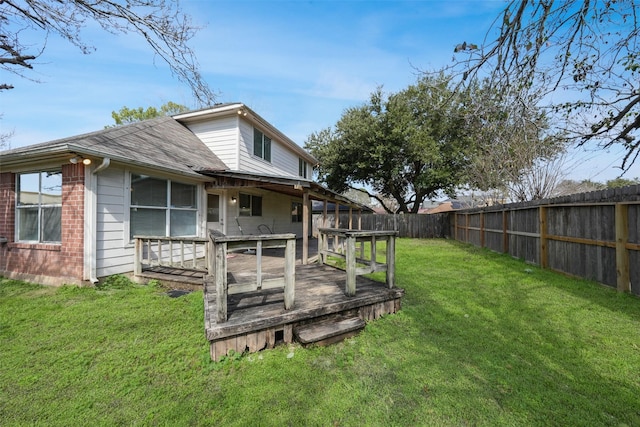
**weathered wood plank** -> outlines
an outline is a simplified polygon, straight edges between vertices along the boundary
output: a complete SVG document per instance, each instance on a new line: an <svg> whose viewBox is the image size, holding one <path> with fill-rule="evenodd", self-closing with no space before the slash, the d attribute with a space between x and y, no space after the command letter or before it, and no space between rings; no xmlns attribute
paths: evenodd
<svg viewBox="0 0 640 427"><path fill-rule="evenodd" d="M325 345L334 343L347 337L347 335L352 336L361 330L365 327L365 322L358 317L350 318L339 318L333 319L329 319L318 322L312 323L294 328L294 334L297 340L303 344L309 344L314 343L318 345Z"/></svg>
<svg viewBox="0 0 640 427"><path fill-rule="evenodd" d="M631 290L630 275L629 253L626 248L629 238L628 206L623 204L616 204L615 209L615 224L616 246L616 263L617 285L617 291L626 292Z"/></svg>
<svg viewBox="0 0 640 427"><path fill-rule="evenodd" d="M282 324L298 322L302 320L354 309L388 300L395 300L403 295L404 291L397 288L389 289L384 284L372 281L362 277L358 277L358 294L354 297L347 297L344 293L344 273L327 266L308 265L310 266L298 266L297 273L296 302L294 310L283 310L283 293L279 290L262 291L245 295L237 295L231 296L229 306L233 307L229 314L227 322L214 325L207 331L207 337L212 340L226 336L275 327Z"/></svg>
<svg viewBox="0 0 640 427"><path fill-rule="evenodd" d="M292 239L287 241L287 245L285 251L284 291L284 305L287 310L294 308L295 298L295 240Z"/></svg>
<svg viewBox="0 0 640 427"><path fill-rule="evenodd" d="M293 325L291 324L285 324L283 328L283 341L286 343L292 343L293 341Z"/></svg>
<svg viewBox="0 0 640 427"><path fill-rule="evenodd" d="M214 248L215 265L214 272L214 278L216 286L216 315L215 317L217 322L223 322L227 320L227 299L228 295L227 270L227 257L226 259L227 250L226 243L215 243Z"/></svg>

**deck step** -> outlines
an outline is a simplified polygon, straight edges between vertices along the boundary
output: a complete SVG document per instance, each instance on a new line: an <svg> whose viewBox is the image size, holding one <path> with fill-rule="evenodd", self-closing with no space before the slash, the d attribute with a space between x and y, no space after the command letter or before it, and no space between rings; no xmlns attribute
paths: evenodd
<svg viewBox="0 0 640 427"><path fill-rule="evenodd" d="M304 345L314 344L319 345L329 345L343 340L350 337L354 336L365 327L365 321L357 317L336 317L320 321L295 327L293 332L297 340Z"/></svg>

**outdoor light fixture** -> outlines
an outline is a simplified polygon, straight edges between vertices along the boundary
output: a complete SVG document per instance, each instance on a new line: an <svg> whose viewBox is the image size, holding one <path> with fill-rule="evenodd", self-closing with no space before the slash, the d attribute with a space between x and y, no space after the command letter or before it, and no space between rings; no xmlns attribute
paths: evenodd
<svg viewBox="0 0 640 427"><path fill-rule="evenodd" d="M76 156L68 160L71 162L69 163L76 164L81 163L85 165L89 165L92 163L91 159L80 157L82 156Z"/></svg>
<svg viewBox="0 0 640 427"><path fill-rule="evenodd" d="M232 203L236 203L237 199L234 195L232 198L231 196L231 201Z"/></svg>
<svg viewBox="0 0 640 427"><path fill-rule="evenodd" d="M247 111L243 109L240 109L237 111L238 115L243 116L247 116Z"/></svg>

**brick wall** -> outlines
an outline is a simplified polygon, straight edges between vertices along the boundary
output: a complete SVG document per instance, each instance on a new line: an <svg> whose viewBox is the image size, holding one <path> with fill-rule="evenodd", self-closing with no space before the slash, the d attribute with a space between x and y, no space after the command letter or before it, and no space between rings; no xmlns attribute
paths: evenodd
<svg viewBox="0 0 640 427"><path fill-rule="evenodd" d="M0 236L8 237L9 243L0 247L0 274L15 278L56 285L67 283L81 284L83 280L84 230L84 164L67 164L62 166L62 203L61 244L37 244L14 242L15 232L15 173L0 173Z"/></svg>

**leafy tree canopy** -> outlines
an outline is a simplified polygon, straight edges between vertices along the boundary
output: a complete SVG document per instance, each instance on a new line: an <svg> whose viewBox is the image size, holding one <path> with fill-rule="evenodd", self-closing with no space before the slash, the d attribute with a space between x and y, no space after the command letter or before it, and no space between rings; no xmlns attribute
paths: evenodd
<svg viewBox="0 0 640 427"><path fill-rule="evenodd" d="M635 0L598 1L510 0L488 33L484 42L474 41L460 43L455 49L458 55L467 55L453 65L467 81L486 76L499 93L536 93L539 99L553 93L552 111L557 113L566 133L581 145L591 141L598 142L604 148L620 143L627 151L620 167L627 171L640 154L640 91L638 87L640 76L640 55L639 34L640 4Z"/></svg>
<svg viewBox="0 0 640 427"><path fill-rule="evenodd" d="M27 78L27 70L33 69L35 61L45 50L47 40L50 34L56 34L76 46L84 53L91 53L96 48L84 42L81 36L82 29L92 21L100 25L104 30L114 34L137 34L143 37L154 52L168 64L173 74L181 81L189 85L198 104L204 106L214 104L215 96L200 74L194 53L187 44L198 29L192 25L190 17L182 12L177 0L95 0L91 1L79 0L1 0L0 5L0 69L19 76ZM34 46L25 40L34 33L42 34L42 44ZM0 90L14 89L13 83L0 83Z"/></svg>
<svg viewBox="0 0 640 427"><path fill-rule="evenodd" d="M327 128L309 136L305 145L320 161L318 172L320 180L336 191L344 191L354 184L374 189L372 196L377 198L389 212L393 210L384 203L384 198L391 197L398 202L398 212L417 212L422 202L443 192L451 194L462 181L472 145L464 130L464 105L452 90L450 77L442 75L432 77L426 77L402 91L385 96L380 88L372 94L369 101L363 105L347 109L333 128Z"/></svg>
<svg viewBox="0 0 640 427"><path fill-rule="evenodd" d="M112 127L146 120L157 117L174 115L189 110L186 106L169 101L158 108L152 106L145 109L141 107L131 109L125 106L122 107L118 112L114 111L112 113L112 117L115 121L115 125L105 127Z"/></svg>

